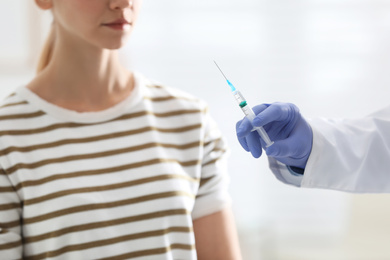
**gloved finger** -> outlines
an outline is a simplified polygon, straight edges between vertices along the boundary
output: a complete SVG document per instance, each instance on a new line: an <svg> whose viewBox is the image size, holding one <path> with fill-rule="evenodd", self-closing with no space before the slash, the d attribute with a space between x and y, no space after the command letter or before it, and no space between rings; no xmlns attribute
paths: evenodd
<svg viewBox="0 0 390 260"><path fill-rule="evenodd" d="M257 105L252 108L253 112L254 110L255 115L257 115L262 112L270 106L270 104L259 104L261 105Z"/></svg>
<svg viewBox="0 0 390 260"><path fill-rule="evenodd" d="M244 149L244 151L245 149L248 153L250 150L247 143L246 138L247 137L238 137L238 140L240 144Z"/></svg>
<svg viewBox="0 0 390 260"><path fill-rule="evenodd" d="M246 138L246 142L248 145L248 147L253 157L258 158L261 156L262 152L262 147L260 142L260 138L257 132L251 132L250 134L245 137Z"/></svg>
<svg viewBox="0 0 390 260"><path fill-rule="evenodd" d="M253 123L254 126L263 126L270 123L274 121L281 121L287 119L289 114L289 104L283 103L273 103L266 109L260 113L254 118Z"/></svg>
<svg viewBox="0 0 390 260"><path fill-rule="evenodd" d="M242 137L246 136L252 131L253 127L253 126L249 120L246 117L238 122L237 121L236 128L236 132L238 137Z"/></svg>
<svg viewBox="0 0 390 260"><path fill-rule="evenodd" d="M240 136L238 133L238 129L239 129L241 125L244 120L241 120L236 123L236 127L237 137L240 144L248 153L250 150L246 141L245 134L244 136Z"/></svg>
<svg viewBox="0 0 390 260"><path fill-rule="evenodd" d="M294 142L292 142L288 137L287 139L279 140L280 141L275 141L274 144L267 148L266 149L266 153L268 156L277 158L290 157L292 154L293 156L293 151L295 150L294 146Z"/></svg>

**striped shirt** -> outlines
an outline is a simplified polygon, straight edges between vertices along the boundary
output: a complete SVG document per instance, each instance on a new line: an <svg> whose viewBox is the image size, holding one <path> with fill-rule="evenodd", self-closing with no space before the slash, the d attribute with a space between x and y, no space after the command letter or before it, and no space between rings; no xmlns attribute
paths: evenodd
<svg viewBox="0 0 390 260"><path fill-rule="evenodd" d="M195 240L192 223L194 219L219 211L231 201L227 192L226 145L208 112L205 103L181 91L154 83L135 73L135 89L127 99L108 109L96 112L77 112L56 106L42 99L24 86L20 87L0 105L0 259L149 259L196 259Z"/></svg>

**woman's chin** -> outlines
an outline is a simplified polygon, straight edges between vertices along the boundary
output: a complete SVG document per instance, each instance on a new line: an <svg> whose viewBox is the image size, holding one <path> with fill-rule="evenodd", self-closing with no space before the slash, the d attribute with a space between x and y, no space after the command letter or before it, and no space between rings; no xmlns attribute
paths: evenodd
<svg viewBox="0 0 390 260"><path fill-rule="evenodd" d="M101 45L102 48L112 50L117 50L121 48L126 45L128 37L127 35L126 37L122 37L115 39L112 38L108 40L103 42Z"/></svg>
<svg viewBox="0 0 390 260"><path fill-rule="evenodd" d="M102 46L104 49L113 50L117 50L123 47L126 43L125 41L118 41L120 42L115 42L107 43Z"/></svg>

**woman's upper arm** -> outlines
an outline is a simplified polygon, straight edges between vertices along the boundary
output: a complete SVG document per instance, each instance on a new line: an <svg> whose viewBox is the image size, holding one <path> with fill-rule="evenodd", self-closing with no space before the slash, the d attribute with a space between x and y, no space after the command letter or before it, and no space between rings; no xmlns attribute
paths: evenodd
<svg viewBox="0 0 390 260"><path fill-rule="evenodd" d="M238 260L242 259L241 256L237 233L232 212L230 207L226 207L222 210L217 212L194 220L193 222L196 244L196 248L199 260L206 260L210 259L217 260Z"/></svg>

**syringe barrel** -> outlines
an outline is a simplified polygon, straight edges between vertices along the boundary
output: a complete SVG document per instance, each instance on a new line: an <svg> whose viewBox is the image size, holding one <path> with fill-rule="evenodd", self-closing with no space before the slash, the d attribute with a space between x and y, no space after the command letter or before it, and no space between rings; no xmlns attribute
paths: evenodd
<svg viewBox="0 0 390 260"><path fill-rule="evenodd" d="M266 143L266 147L267 147L271 146L274 142L270 140L269 136L268 135L263 127L255 127L256 131L258 132L260 136L264 141Z"/></svg>
<svg viewBox="0 0 390 260"><path fill-rule="evenodd" d="M246 117L251 121L249 122L252 122L256 116L252 109L247 105L243 107L241 107L241 109L244 113Z"/></svg>
<svg viewBox="0 0 390 260"><path fill-rule="evenodd" d="M235 99L240 106L241 106L242 101L243 102L246 102L245 98L243 96L240 91L237 90L233 92L233 94L235 98Z"/></svg>
<svg viewBox="0 0 390 260"><path fill-rule="evenodd" d="M252 123L254 119L256 116L252 109L247 105L246 101L242 95L239 91L236 91L233 93L236 99L245 115L249 120ZM253 131L255 131L256 130L260 136L264 141L266 143L266 147L272 146L271 145L275 142L272 142L263 127L254 127Z"/></svg>

